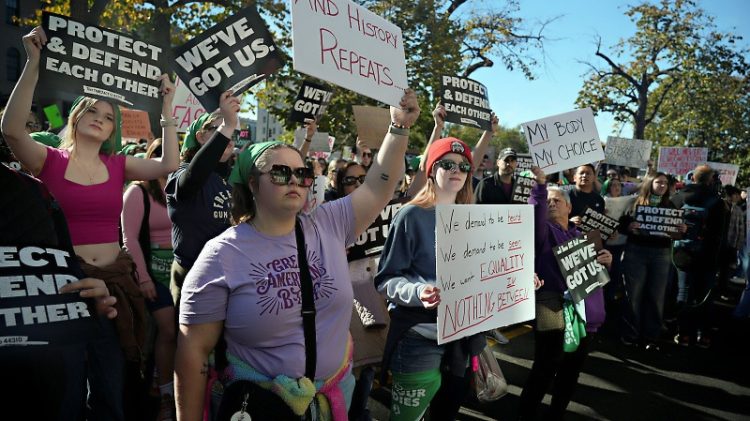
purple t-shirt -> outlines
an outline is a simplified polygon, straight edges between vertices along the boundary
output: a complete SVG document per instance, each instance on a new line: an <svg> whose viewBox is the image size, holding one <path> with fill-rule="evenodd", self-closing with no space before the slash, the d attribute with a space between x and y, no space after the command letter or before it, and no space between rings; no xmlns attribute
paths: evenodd
<svg viewBox="0 0 750 421"><path fill-rule="evenodd" d="M281 374L297 379L304 375L305 356L295 232L279 237L270 237L257 232L250 224L241 224L227 230L206 244L184 282L180 306L180 324L198 324L223 320L228 351L271 378ZM350 196L320 205L311 215L301 215L306 244L308 263L313 281L316 311L317 353L316 378L328 378L336 372L344 358L353 303L353 294L344 245L354 243L354 214Z"/></svg>

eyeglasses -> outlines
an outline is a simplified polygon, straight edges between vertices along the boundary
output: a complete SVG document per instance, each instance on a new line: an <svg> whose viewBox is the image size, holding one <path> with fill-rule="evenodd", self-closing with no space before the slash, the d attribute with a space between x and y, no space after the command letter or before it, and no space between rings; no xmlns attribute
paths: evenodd
<svg viewBox="0 0 750 421"><path fill-rule="evenodd" d="M438 160L435 164L444 170L449 171L453 173L460 171L463 173L469 173L471 170L471 165L467 162L455 163L457 162L447 159L445 160Z"/></svg>
<svg viewBox="0 0 750 421"><path fill-rule="evenodd" d="M216 130L220 127L217 125L210 125L203 127L203 129L202 130L207 132Z"/></svg>
<svg viewBox="0 0 750 421"><path fill-rule="evenodd" d="M353 185L358 182L361 184L364 184L366 177L366 175L363 175L359 176L345 176L342 181L342 185L349 186Z"/></svg>
<svg viewBox="0 0 750 421"><path fill-rule="evenodd" d="M32 131L40 131L42 127L40 123L34 122L26 122L26 123L25 127Z"/></svg>
<svg viewBox="0 0 750 421"><path fill-rule="evenodd" d="M370 157L370 158L374 155L370 152L363 152L362 155L364 157Z"/></svg>
<svg viewBox="0 0 750 421"><path fill-rule="evenodd" d="M302 187L310 187L314 181L314 171L307 167L303 167L292 169L289 166L276 164L278 165L273 165L269 171L261 174L269 174L271 182L276 185L280 185L282 186L290 184L292 175L294 175L297 180L297 184Z"/></svg>

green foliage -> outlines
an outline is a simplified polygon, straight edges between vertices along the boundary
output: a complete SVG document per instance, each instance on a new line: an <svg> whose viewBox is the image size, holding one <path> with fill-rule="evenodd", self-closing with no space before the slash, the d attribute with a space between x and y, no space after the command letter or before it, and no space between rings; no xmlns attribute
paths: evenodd
<svg viewBox="0 0 750 421"><path fill-rule="evenodd" d="M490 146L494 146L497 151L509 147L515 150L519 153L528 153L528 146L519 127L513 128L508 128L503 126L499 126L497 131L490 142ZM444 133L445 136L455 137L464 141L471 145L476 144L482 135L482 130L476 128L447 123Z"/></svg>

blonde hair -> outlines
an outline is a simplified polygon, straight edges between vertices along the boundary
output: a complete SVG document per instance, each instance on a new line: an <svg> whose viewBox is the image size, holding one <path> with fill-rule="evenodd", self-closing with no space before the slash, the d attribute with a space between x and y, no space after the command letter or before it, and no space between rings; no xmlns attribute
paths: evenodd
<svg viewBox="0 0 750 421"><path fill-rule="evenodd" d="M408 204L426 208L434 207L437 201L437 194L434 176L430 175L427 180L426 184L422 188ZM464 184L461 189L457 193L455 201L456 204L472 204L474 200L473 196L472 173L468 173Z"/></svg>
<svg viewBox="0 0 750 421"><path fill-rule="evenodd" d="M106 102L112 105L113 111L115 106L106 101L89 97L83 97L71 112L68 118L66 131L58 148L70 150L76 143L75 133L77 124L83 116L87 112L93 107L96 102ZM102 144L102 150L107 149L109 154L115 154L115 138L117 131L117 127L114 126L118 123L116 118L114 120L112 131L105 143L109 143L109 148L105 148Z"/></svg>

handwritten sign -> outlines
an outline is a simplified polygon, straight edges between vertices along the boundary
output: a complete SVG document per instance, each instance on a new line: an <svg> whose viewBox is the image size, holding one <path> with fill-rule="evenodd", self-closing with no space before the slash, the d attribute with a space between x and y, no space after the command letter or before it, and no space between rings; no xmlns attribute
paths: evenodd
<svg viewBox="0 0 750 421"><path fill-rule="evenodd" d="M158 77L165 72L166 66L165 52L161 47L119 32L80 22L66 16L43 12L43 27L49 41L41 52L40 75L37 92L54 93L59 96L62 92L70 99L83 95L116 101L128 107L147 111L156 115L160 113L162 102Z"/></svg>
<svg viewBox="0 0 750 421"><path fill-rule="evenodd" d="M382 143L391 123L390 110L384 108L369 106L353 106L354 117L357 128L358 139L366 146L373 149L378 149Z"/></svg>
<svg viewBox="0 0 750 421"><path fill-rule="evenodd" d="M596 261L596 245L585 236L570 240L553 248L553 253L557 260L559 267L574 303L578 303L597 289L609 282L609 276L605 267Z"/></svg>
<svg viewBox="0 0 750 421"><path fill-rule="evenodd" d="M684 223L684 210L680 209L674 209L659 207L646 206L636 205L635 221L639 223L639 232L649 235L662 236L667 236L670 234L675 234L679 232L678 226Z"/></svg>
<svg viewBox="0 0 750 421"><path fill-rule="evenodd" d="M403 40L400 28L350 0L327 0L323 1L292 1L292 18L293 62L295 70L332 83L393 106L398 107L404 90L408 85Z"/></svg>
<svg viewBox="0 0 750 421"><path fill-rule="evenodd" d="M327 177L320 175L322 176L316 176L314 182L308 191L307 199L304 207L303 208L303 212L308 214L312 213L315 209L325 201L325 192L327 181Z"/></svg>
<svg viewBox="0 0 750 421"><path fill-rule="evenodd" d="M621 138L617 137L609 136L606 144L605 151L606 163L616 165L638 168L646 168L650 157L652 145L652 141L646 140Z"/></svg>
<svg viewBox="0 0 750 421"><path fill-rule="evenodd" d="M151 130L148 113L143 111L126 109L121 109L121 121L122 138L127 139L149 139L153 137Z"/></svg>
<svg viewBox="0 0 750 421"><path fill-rule="evenodd" d="M680 175L684 175L688 172L693 170L699 165L707 162L708 148L669 147L660 147L657 168L658 171L670 174Z"/></svg>
<svg viewBox="0 0 750 421"><path fill-rule="evenodd" d="M602 241L607 241L616 231L619 225L619 221L597 211L587 207L581 219L581 224L580 228L582 232L588 232L594 230L599 230Z"/></svg>
<svg viewBox="0 0 750 421"><path fill-rule="evenodd" d="M734 185L736 181L739 170L739 166L734 164L723 163L713 162L707 162L708 165L719 174L719 177L723 185Z"/></svg>
<svg viewBox="0 0 750 421"><path fill-rule="evenodd" d="M206 110L212 111L218 109L220 95L229 89L236 96L258 83L283 66L283 60L262 18L258 13L255 7L251 6L243 9L205 31L181 46L173 50L176 65L175 70Z"/></svg>
<svg viewBox="0 0 750 421"><path fill-rule="evenodd" d="M292 108L290 115L290 120L303 123L305 119L313 119L317 121L323 115L325 110L333 95L332 91L321 85L305 80L302 85L294 102Z"/></svg>
<svg viewBox="0 0 750 421"><path fill-rule="evenodd" d="M441 84L442 90L441 102L444 106L446 111L446 116L445 121L484 130L491 130L492 125L491 120L491 108L490 108L487 88L482 84L472 79L453 76L442 76Z"/></svg>
<svg viewBox="0 0 750 421"><path fill-rule="evenodd" d="M534 162L530 154L517 154L517 166L514 174L518 176L525 171L530 171L533 165L534 167Z"/></svg>
<svg viewBox="0 0 750 421"><path fill-rule="evenodd" d="M185 133L192 122L198 119L206 110L197 98L192 93L184 82L177 78L175 82L175 95L173 101L173 105L172 116L178 124L177 129L178 133Z"/></svg>
<svg viewBox="0 0 750 421"><path fill-rule="evenodd" d="M521 124L534 164L549 174L605 159L594 120L593 113L590 107Z"/></svg>
<svg viewBox="0 0 750 421"><path fill-rule="evenodd" d="M532 319L535 313L533 280L534 254L533 206L528 205L437 205L436 210L436 253L437 285L440 289L441 302L438 308L438 343L442 344L495 328Z"/></svg>
<svg viewBox="0 0 750 421"><path fill-rule="evenodd" d="M527 204L530 197L532 188L536 185L536 180L533 178L520 176L516 177L513 189L512 202L514 203Z"/></svg>

